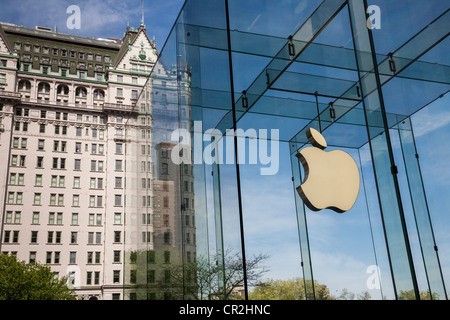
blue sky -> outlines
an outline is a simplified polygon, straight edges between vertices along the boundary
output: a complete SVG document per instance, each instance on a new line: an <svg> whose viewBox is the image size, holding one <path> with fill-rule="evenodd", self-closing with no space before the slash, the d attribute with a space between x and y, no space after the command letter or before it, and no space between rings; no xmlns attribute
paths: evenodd
<svg viewBox="0 0 450 320"><path fill-rule="evenodd" d="M12 23L32 28L36 26L57 27L58 32L80 36L100 38L122 38L128 23L132 26L139 27L141 20L141 0L129 0L125 1L115 0L104 0L100 1L86 0L23 0L19 6L16 0L1 0L0 21ZM161 49L185 0L144 0L145 23L149 37L155 36L158 48ZM71 16L65 12L70 5L79 5L81 12L81 29L71 30L67 28L67 19Z"/></svg>

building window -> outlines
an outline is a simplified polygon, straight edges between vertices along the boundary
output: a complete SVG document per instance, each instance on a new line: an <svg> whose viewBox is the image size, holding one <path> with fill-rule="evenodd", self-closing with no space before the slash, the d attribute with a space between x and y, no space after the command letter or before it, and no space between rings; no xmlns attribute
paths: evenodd
<svg viewBox="0 0 450 320"><path fill-rule="evenodd" d="M83 87L80 87L76 88L76 97L80 97L84 98L87 97L87 89ZM81 76L81 73L80 74Z"/></svg>
<svg viewBox="0 0 450 320"><path fill-rule="evenodd" d="M77 232L71 232L71 244L77 244Z"/></svg>
<svg viewBox="0 0 450 320"><path fill-rule="evenodd" d="M97 89L94 92L94 99L104 100L105 96L105 94L103 90Z"/></svg>
<svg viewBox="0 0 450 320"><path fill-rule="evenodd" d="M70 252L70 256L69 263L72 264L76 264L76 252Z"/></svg>
<svg viewBox="0 0 450 320"><path fill-rule="evenodd" d="M86 285L91 285L92 283L92 272L87 272L86 277Z"/></svg>
<svg viewBox="0 0 450 320"><path fill-rule="evenodd" d="M34 196L34 205L39 205L37 206L41 205L41 194L39 193L35 193Z"/></svg>
<svg viewBox="0 0 450 320"><path fill-rule="evenodd" d="M114 242L117 243L121 243L121 231L114 231Z"/></svg>
<svg viewBox="0 0 450 320"><path fill-rule="evenodd" d="M115 188L122 188L122 177L115 177Z"/></svg>
<svg viewBox="0 0 450 320"><path fill-rule="evenodd" d="M25 91L27 92L31 91L31 85L30 81L26 80L21 80L20 82L19 80L18 89L20 91Z"/></svg>
<svg viewBox="0 0 450 320"><path fill-rule="evenodd" d="M117 284L120 283L120 270L114 270L113 273L113 283Z"/></svg>
<svg viewBox="0 0 450 320"><path fill-rule="evenodd" d="M60 252L54 252L54 264L59 264L60 262Z"/></svg>
<svg viewBox="0 0 450 320"><path fill-rule="evenodd" d="M10 204L22 204L23 197L23 193L21 192L16 192L18 193L13 192L9 192L8 194L8 198L7 203Z"/></svg>
<svg viewBox="0 0 450 320"><path fill-rule="evenodd" d="M73 199L72 204L73 207L78 207L79 205L79 195L73 195Z"/></svg>
<svg viewBox="0 0 450 320"><path fill-rule="evenodd" d="M21 213L20 211L16 211L14 215L14 224L20 224L21 222Z"/></svg>
<svg viewBox="0 0 450 320"><path fill-rule="evenodd" d="M45 140L39 139L38 142L38 149L39 151L43 151L44 149L45 144Z"/></svg>
<svg viewBox="0 0 450 320"><path fill-rule="evenodd" d="M40 213L38 212L33 212L32 224L39 224L39 219Z"/></svg>
<svg viewBox="0 0 450 320"><path fill-rule="evenodd" d="M47 252L46 255L46 264L51 264L52 258L52 252Z"/></svg>
<svg viewBox="0 0 450 320"><path fill-rule="evenodd" d="M122 155L123 153L123 144L119 143L116 143L116 154Z"/></svg>
<svg viewBox="0 0 450 320"><path fill-rule="evenodd" d="M12 211L8 211L6 214L5 221L6 224L10 224L12 223L12 219L13 213Z"/></svg>
<svg viewBox="0 0 450 320"><path fill-rule="evenodd" d="M162 163L161 170L161 174L168 174L168 164L166 163Z"/></svg>
<svg viewBox="0 0 450 320"><path fill-rule="evenodd" d="M29 263L31 264L36 262L36 252L30 252L29 259Z"/></svg>
<svg viewBox="0 0 450 320"><path fill-rule="evenodd" d="M121 251L114 251L113 256L113 262L116 263L120 263L121 261Z"/></svg>
<svg viewBox="0 0 450 320"><path fill-rule="evenodd" d="M19 161L19 166L21 167L25 167L26 161L26 156L20 156Z"/></svg>
<svg viewBox="0 0 450 320"><path fill-rule="evenodd" d="M115 213L114 216L114 224L119 225L122 223L122 217L121 213Z"/></svg>
<svg viewBox="0 0 450 320"><path fill-rule="evenodd" d="M97 165L97 161L95 160L91 160L91 171L94 172L96 171Z"/></svg>
<svg viewBox="0 0 450 320"><path fill-rule="evenodd" d="M73 189L74 188L76 189L80 188L80 179L82 178L78 177L74 177Z"/></svg>
<svg viewBox="0 0 450 320"><path fill-rule="evenodd" d="M53 158L52 167L54 169L58 169L59 158Z"/></svg>
<svg viewBox="0 0 450 320"><path fill-rule="evenodd" d="M43 93L47 94L50 93L50 85L47 83L39 83L38 86L38 93Z"/></svg>
<svg viewBox="0 0 450 320"><path fill-rule="evenodd" d="M36 244L38 241L38 231L31 231L31 242L32 244Z"/></svg>
<svg viewBox="0 0 450 320"><path fill-rule="evenodd" d="M69 87L65 85L59 85L57 89L57 94L60 95L67 95L65 96L69 95Z"/></svg>
<svg viewBox="0 0 450 320"><path fill-rule="evenodd" d="M81 159L75 159L74 166L74 170L78 170L77 171L81 170Z"/></svg>
<svg viewBox="0 0 450 320"><path fill-rule="evenodd" d="M72 217L71 224L74 225L78 225L78 213L72 213Z"/></svg>
<svg viewBox="0 0 450 320"><path fill-rule="evenodd" d="M60 244L61 242L61 238L62 232L56 232L55 237L55 242L56 244Z"/></svg>
<svg viewBox="0 0 450 320"><path fill-rule="evenodd" d="M16 183L16 173L11 173L10 176L9 184L11 185L15 185Z"/></svg>
<svg viewBox="0 0 450 320"><path fill-rule="evenodd" d="M115 206L122 206L122 195L115 195Z"/></svg>

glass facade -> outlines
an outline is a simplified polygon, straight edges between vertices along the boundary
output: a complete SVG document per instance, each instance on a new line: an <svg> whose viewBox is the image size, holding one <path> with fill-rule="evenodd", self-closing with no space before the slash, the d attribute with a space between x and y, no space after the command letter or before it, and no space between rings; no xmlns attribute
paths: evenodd
<svg viewBox="0 0 450 320"><path fill-rule="evenodd" d="M450 10L446 1L400 0L286 0L280 1L186 0L135 107L134 114L139 120L139 126L127 126L124 142L126 157L126 212L125 299L269 299L256 293L277 283L297 283L296 292L284 299L446 299L450 278L449 197L450 191L448 162L450 130L450 115L447 109L450 88L449 43ZM358 198L352 209L341 215L329 209L314 213L305 205L296 190L306 178L304 166L295 155L311 144L307 137L308 128L319 130L327 140L329 151L338 149L347 152L357 163L361 180Z"/></svg>

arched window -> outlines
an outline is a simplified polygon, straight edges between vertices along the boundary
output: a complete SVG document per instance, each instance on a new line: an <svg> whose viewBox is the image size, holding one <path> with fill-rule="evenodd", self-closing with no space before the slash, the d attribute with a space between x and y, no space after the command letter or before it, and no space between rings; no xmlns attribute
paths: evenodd
<svg viewBox="0 0 450 320"><path fill-rule="evenodd" d="M41 93L50 93L50 85L48 83L42 82L40 84L39 82L38 88L38 92Z"/></svg>
<svg viewBox="0 0 450 320"><path fill-rule="evenodd" d="M21 91L30 91L31 89L31 85L30 81L26 80L20 80L18 86L18 90Z"/></svg>
<svg viewBox="0 0 450 320"><path fill-rule="evenodd" d="M82 87L78 87L76 90L76 97L85 97L87 96L87 92L86 88Z"/></svg>
<svg viewBox="0 0 450 320"><path fill-rule="evenodd" d="M69 87L65 85L59 85L57 89L57 94L60 95L68 95L69 93Z"/></svg>
<svg viewBox="0 0 450 320"><path fill-rule="evenodd" d="M94 92L94 99L98 99L103 100L105 98L105 94L103 90L97 89Z"/></svg>

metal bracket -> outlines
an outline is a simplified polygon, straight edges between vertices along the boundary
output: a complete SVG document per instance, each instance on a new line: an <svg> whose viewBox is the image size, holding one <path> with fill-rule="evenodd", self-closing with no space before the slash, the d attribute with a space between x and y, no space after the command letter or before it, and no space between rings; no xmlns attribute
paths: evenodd
<svg viewBox="0 0 450 320"><path fill-rule="evenodd" d="M388 53L389 61L389 67L391 71L391 72L395 73L396 72L396 68L395 61L393 59L393 55L392 53Z"/></svg>
<svg viewBox="0 0 450 320"><path fill-rule="evenodd" d="M295 57L295 47L293 43L293 37L291 34L288 38L289 41L288 46L288 51L291 58L294 57Z"/></svg>
<svg viewBox="0 0 450 320"><path fill-rule="evenodd" d="M247 109L248 107L248 99L246 95L246 91L244 91L246 90L242 91L242 105L243 109Z"/></svg>
<svg viewBox="0 0 450 320"><path fill-rule="evenodd" d="M394 175L398 174L398 167L395 165L394 164L391 168L391 172L393 176Z"/></svg>

